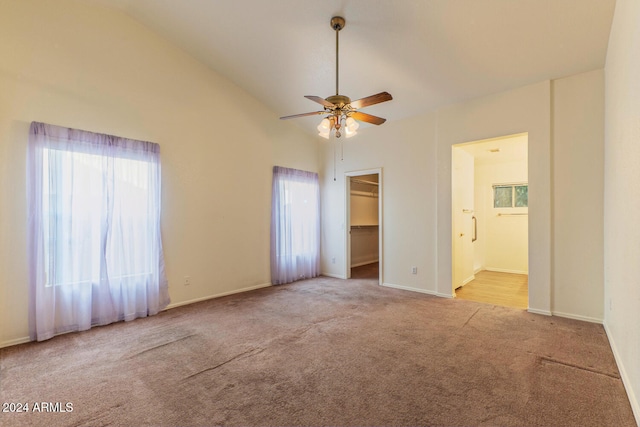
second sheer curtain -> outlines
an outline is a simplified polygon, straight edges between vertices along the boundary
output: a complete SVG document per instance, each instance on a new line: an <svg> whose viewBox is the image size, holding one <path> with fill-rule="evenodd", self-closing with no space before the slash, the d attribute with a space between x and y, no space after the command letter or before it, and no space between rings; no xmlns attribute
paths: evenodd
<svg viewBox="0 0 640 427"><path fill-rule="evenodd" d="M320 267L320 218L319 185L318 174L284 167L275 166L273 170L271 227L271 281L274 285L288 283L302 279L315 277L319 275Z"/></svg>

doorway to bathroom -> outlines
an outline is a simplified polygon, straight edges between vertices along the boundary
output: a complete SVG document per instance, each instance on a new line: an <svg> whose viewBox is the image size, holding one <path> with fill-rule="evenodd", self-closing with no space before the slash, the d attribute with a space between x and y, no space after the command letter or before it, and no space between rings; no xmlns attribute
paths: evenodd
<svg viewBox="0 0 640 427"><path fill-rule="evenodd" d="M528 307L528 135L527 133L454 145L452 151L452 287L457 298L524 309Z"/></svg>

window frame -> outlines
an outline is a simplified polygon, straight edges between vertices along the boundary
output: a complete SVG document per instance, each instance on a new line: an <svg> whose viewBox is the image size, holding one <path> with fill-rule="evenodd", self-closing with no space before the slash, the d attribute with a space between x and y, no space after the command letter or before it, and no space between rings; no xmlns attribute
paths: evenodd
<svg viewBox="0 0 640 427"><path fill-rule="evenodd" d="M524 208L528 208L528 182L518 182L516 183L508 183L492 184L492 192L493 202L492 204L494 209L503 209ZM496 197L496 190L499 188L511 188L511 200L510 198L511 206L496 206L496 201L498 200ZM527 187L526 195L527 193L526 205L522 206L517 205L517 201L518 201L516 189L518 187Z"/></svg>

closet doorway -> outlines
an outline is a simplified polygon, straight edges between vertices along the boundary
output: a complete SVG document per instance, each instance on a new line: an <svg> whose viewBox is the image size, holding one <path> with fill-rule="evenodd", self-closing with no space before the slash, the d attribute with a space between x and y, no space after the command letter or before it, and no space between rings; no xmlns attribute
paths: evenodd
<svg viewBox="0 0 640 427"><path fill-rule="evenodd" d="M525 133L486 140L454 145L452 150L452 285L454 293L458 298L524 309L528 307L528 135Z"/></svg>
<svg viewBox="0 0 640 427"><path fill-rule="evenodd" d="M345 174L346 192L346 228L347 278L376 280L378 284L382 284L382 190L381 169L374 169L365 171L349 172Z"/></svg>

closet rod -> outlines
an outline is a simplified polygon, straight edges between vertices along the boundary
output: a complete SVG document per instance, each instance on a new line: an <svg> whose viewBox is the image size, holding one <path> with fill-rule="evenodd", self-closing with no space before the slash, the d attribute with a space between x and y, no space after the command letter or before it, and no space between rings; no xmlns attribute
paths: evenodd
<svg viewBox="0 0 640 427"><path fill-rule="evenodd" d="M377 182L370 181L358 179L356 178L351 178L351 182L354 182L364 184L368 184L372 185L379 186L379 183Z"/></svg>
<svg viewBox="0 0 640 427"><path fill-rule="evenodd" d="M370 192L359 191L355 190L351 190L350 195L378 198L379 197L378 193Z"/></svg>

